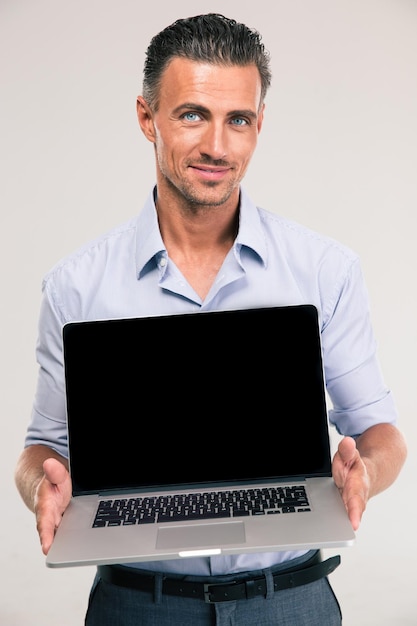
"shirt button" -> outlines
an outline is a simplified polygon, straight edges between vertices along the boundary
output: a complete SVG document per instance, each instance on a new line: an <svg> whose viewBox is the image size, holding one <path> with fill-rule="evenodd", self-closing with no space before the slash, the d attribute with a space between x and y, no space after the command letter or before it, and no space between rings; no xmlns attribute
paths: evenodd
<svg viewBox="0 0 417 626"><path fill-rule="evenodd" d="M160 267L164 267L165 266L167 262L165 258L161 258L159 263Z"/></svg>

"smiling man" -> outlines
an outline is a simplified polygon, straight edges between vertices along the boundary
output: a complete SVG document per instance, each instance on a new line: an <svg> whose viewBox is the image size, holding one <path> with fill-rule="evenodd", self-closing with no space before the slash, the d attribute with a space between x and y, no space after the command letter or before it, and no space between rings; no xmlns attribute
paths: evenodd
<svg viewBox="0 0 417 626"><path fill-rule="evenodd" d="M47 554L71 494L67 443L62 328L69 321L278 305L314 304L319 312L327 390L332 402L329 419L344 437L333 459L333 477L343 497L354 530L358 528L368 499L393 484L406 458L406 445L396 425L397 415L392 396L382 380L369 313L367 294L357 256L345 246L255 205L241 186L263 125L265 98L271 79L268 55L257 32L222 15L208 14L176 21L154 37L147 50L142 95L137 98L138 121L145 136L154 146L157 179L140 214L58 263L44 278L37 355L39 366L38 385L26 441L16 469L16 484L27 505L35 514L43 552ZM98 568L86 616L86 626L176 625L181 626L231 625L334 626L341 624L341 611L321 565L319 551L300 551L197 558ZM224 338L224 352L214 358L230 359L230 392L240 395L239 368L259 366L245 361L244 337ZM243 599L205 603L203 589L221 582L229 591L243 584L247 592ZM195 402L192 388L182 402ZM269 428L276 431L272 409ZM305 580L300 587L293 581Z"/></svg>
<svg viewBox="0 0 417 626"><path fill-rule="evenodd" d="M206 61L197 63L184 57L172 58L165 70L158 100L150 105L142 95L138 99L138 119L144 134L155 146L158 197L156 203L161 232L168 254L203 301L227 254L232 247L238 228L239 187L256 146L263 119L262 80L256 65L214 65Z"/></svg>

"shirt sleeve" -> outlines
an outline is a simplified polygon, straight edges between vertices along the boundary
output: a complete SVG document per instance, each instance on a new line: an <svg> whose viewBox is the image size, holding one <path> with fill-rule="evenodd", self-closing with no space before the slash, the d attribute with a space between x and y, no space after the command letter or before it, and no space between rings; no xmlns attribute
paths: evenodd
<svg viewBox="0 0 417 626"><path fill-rule="evenodd" d="M342 284L335 289L335 296L329 306L329 311L323 310L322 342L327 391L331 401L332 407L329 412L329 420L341 435L357 436L376 423L387 423L396 424L398 417L393 396L384 381L377 353L377 345L372 327L368 295L359 261L356 258Z"/></svg>
<svg viewBox="0 0 417 626"><path fill-rule="evenodd" d="M25 446L40 444L50 447L65 457L68 457L67 442L65 387L62 340L62 329L64 322L59 313L58 308L54 306L50 286L44 286L38 328L38 338L36 350L37 361L39 366L37 386L30 423L26 435Z"/></svg>

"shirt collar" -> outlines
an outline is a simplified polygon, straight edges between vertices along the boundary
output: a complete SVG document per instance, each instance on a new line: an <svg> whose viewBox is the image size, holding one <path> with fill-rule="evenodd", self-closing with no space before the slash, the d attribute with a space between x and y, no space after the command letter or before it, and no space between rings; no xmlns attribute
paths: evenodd
<svg viewBox="0 0 417 626"><path fill-rule="evenodd" d="M267 249L264 229L258 207L254 204L243 188L240 189L240 205L239 228L235 244L236 251L240 253L241 248L244 247L251 249L257 254L265 266L267 262Z"/></svg>
<svg viewBox="0 0 417 626"><path fill-rule="evenodd" d="M166 256L166 249L160 233L155 203L156 187L154 187L147 199L138 217L136 236L136 267L138 278L154 266L162 256ZM241 187L240 194L240 205L239 228L234 247L236 254L240 255L242 247L249 248L255 252L266 266L267 252L265 237L260 216L258 209Z"/></svg>
<svg viewBox="0 0 417 626"><path fill-rule="evenodd" d="M145 272L155 266L155 263L161 255L166 255L166 250L160 233L155 203L156 187L154 187L147 199L138 217L136 235L136 264L137 276L140 277Z"/></svg>

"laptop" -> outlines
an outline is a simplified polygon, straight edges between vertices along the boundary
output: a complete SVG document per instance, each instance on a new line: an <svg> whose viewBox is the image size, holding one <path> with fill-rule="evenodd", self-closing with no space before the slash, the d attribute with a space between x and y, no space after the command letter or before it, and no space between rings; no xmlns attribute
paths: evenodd
<svg viewBox="0 0 417 626"><path fill-rule="evenodd" d="M127 563L256 552L352 546L356 539L341 498L331 476L331 456L318 313L312 304L115 319L68 322L63 329L69 457L73 493L45 562L50 567Z"/></svg>

